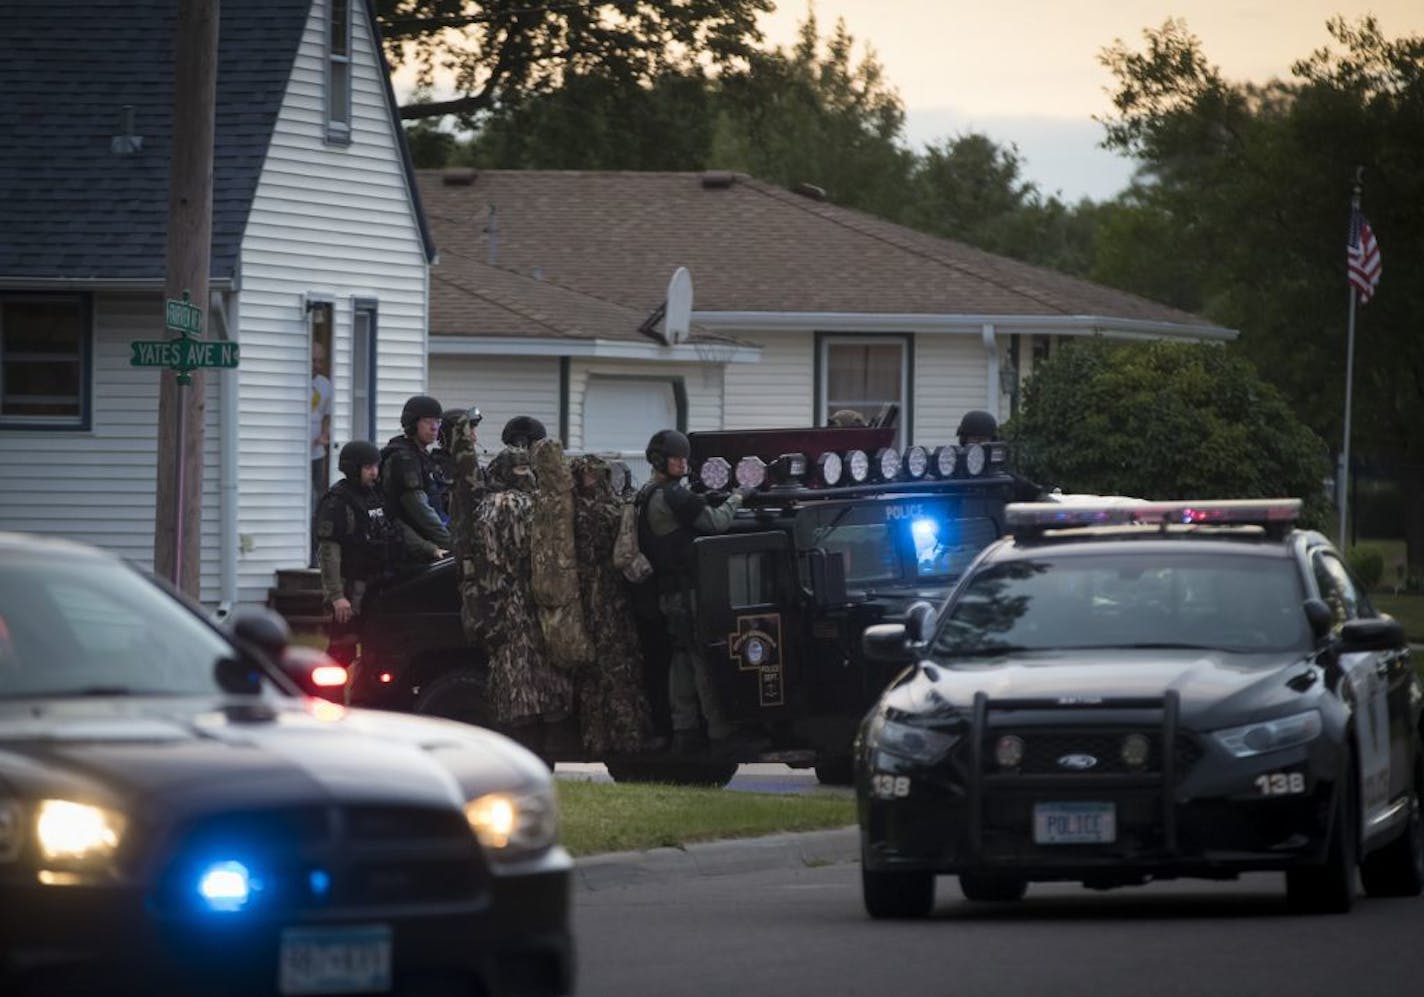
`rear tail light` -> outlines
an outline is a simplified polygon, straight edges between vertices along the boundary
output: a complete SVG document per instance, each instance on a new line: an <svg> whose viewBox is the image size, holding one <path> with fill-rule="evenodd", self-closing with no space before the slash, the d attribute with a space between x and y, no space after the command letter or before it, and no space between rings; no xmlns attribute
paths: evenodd
<svg viewBox="0 0 1424 997"><path fill-rule="evenodd" d="M334 664L317 666L311 673L311 680L313 685L320 688L334 688L344 686L347 681L347 671L345 667Z"/></svg>

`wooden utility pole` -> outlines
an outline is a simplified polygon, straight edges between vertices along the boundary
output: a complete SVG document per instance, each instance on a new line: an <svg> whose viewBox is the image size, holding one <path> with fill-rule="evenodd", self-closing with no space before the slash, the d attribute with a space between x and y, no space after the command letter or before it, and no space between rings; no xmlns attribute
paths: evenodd
<svg viewBox="0 0 1424 997"><path fill-rule="evenodd" d="M219 10L218 0L180 0L174 40L175 59L172 150L166 250L166 299L182 299L186 293L205 316L208 304L212 221L213 165ZM195 598L199 595L201 501L205 403L202 371L189 374L166 370L160 376L154 566L155 572L172 580L183 591Z"/></svg>

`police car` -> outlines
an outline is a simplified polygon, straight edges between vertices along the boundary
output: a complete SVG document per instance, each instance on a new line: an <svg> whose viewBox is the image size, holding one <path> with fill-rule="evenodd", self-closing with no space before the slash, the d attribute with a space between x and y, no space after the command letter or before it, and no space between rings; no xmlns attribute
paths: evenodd
<svg viewBox="0 0 1424 997"><path fill-rule="evenodd" d="M0 993L67 994L569 993L572 988L572 943L569 926L571 858L556 842L556 805L549 773L535 756L498 734L461 724L350 709L300 694L274 662L284 643L285 625L262 610L240 613L224 632L195 608L114 557L71 542L0 534Z"/></svg>
<svg viewBox="0 0 1424 997"><path fill-rule="evenodd" d="M1290 905L1306 911L1343 912L1352 906L1358 876L1370 896L1415 896L1424 888L1424 752L1421 748L1421 689L1399 624L1375 610L1337 552L1317 532L1295 529L1299 500L1014 504L1006 512L1011 534L983 551L939 612L921 604L901 623L873 626L864 637L867 655L909 665L864 719L858 735L856 787L863 846L863 902L872 917L922 916L933 908L936 875L953 873L970 901L1017 901L1031 882L1067 880L1101 889L1175 877L1231 878L1248 871L1282 870Z"/></svg>

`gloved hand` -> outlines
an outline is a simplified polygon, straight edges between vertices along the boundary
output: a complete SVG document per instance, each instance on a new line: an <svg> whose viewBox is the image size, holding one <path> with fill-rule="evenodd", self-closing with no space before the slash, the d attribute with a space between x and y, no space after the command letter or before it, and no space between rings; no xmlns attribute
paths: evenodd
<svg viewBox="0 0 1424 997"><path fill-rule="evenodd" d="M757 489L749 486L740 486L734 490L734 494L743 502L750 496L756 493Z"/></svg>

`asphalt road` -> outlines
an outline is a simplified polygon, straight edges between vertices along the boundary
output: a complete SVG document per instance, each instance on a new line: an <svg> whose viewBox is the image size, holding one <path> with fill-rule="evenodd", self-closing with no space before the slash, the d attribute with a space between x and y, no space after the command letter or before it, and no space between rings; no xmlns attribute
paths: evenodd
<svg viewBox="0 0 1424 997"><path fill-rule="evenodd" d="M833 995L1030 995L1102 997L1151 995L1389 997L1424 993L1424 900L1360 900L1349 916L1292 916L1285 907L1283 876L1264 873L1225 883L1177 881L1097 894L1075 885L1033 885L1024 902L1006 905L972 905L962 899L952 877L939 878L936 912L920 922L870 921L861 907L858 864L849 863L681 878L675 881L583 891L575 895L575 925L579 956L578 993L584 997L656 995L687 997Z"/></svg>

